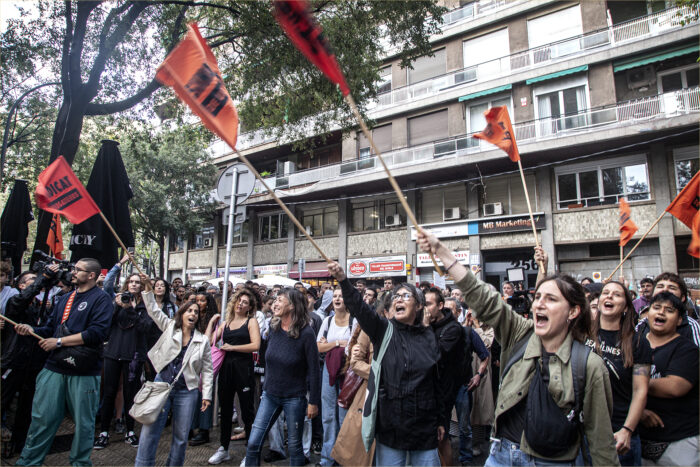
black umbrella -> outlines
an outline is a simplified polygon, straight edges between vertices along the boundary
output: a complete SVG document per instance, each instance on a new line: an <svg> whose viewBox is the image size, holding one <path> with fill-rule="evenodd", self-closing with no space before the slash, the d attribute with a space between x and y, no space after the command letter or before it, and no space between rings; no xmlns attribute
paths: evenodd
<svg viewBox="0 0 700 467"><path fill-rule="evenodd" d="M4 209L0 218L0 231L2 247L2 257L11 259L12 265L14 270L12 274L17 275L21 270L21 262L23 254L27 246L26 241L28 233L28 223L34 219L28 187L26 180L15 180L13 187Z"/></svg>
<svg viewBox="0 0 700 467"><path fill-rule="evenodd" d="M133 196L128 177L118 147L119 143L111 140L103 140L101 148L99 152L86 188L98 206L126 246L130 247L134 246L134 239L128 206L128 202ZM105 270L111 268L118 260L118 250L119 244L105 223L99 215L95 215L84 222L73 227L70 248L72 252L71 262L75 262L82 258L89 257L97 259Z"/></svg>

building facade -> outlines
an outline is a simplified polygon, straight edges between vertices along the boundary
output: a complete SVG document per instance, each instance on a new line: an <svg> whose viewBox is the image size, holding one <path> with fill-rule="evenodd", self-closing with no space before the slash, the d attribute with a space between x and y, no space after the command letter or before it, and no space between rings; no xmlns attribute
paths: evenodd
<svg viewBox="0 0 700 467"><path fill-rule="evenodd" d="M507 106L512 119L540 241L550 256L550 272L559 271L578 277L608 275L619 262L618 199L626 197L639 230L625 251L646 231L698 169L698 119L700 108L698 28L694 10L662 1L602 1L500 0L463 2L449 0L441 34L432 38L434 55L418 58L411 69L402 68L388 50L377 101L370 106L373 139L401 187L421 226L438 234L466 265L481 266L483 278L497 286L511 275L521 274L525 286L534 286L533 235L523 188L517 168L500 149L471 137L485 127L484 111L493 106ZM432 261L416 251L415 233L366 137L360 133L337 132L311 153L294 153L291 147L254 132L241 135L238 148L260 169L273 173L265 180L290 207L325 253L346 266L350 277L381 280L386 275L412 282L432 279ZM246 203L246 222L235 226L230 271L251 278L270 273L313 281L329 276L320 255L287 219L260 184ZM631 283L666 270L678 272L697 288L698 261L686 253L691 231L668 214L658 223L622 269ZM170 238L166 261L170 278L186 275L191 281L224 273L227 226L221 212L199 232L188 239ZM221 141L212 146L216 164L222 169L236 160ZM301 275L297 267L300 259L307 261Z"/></svg>

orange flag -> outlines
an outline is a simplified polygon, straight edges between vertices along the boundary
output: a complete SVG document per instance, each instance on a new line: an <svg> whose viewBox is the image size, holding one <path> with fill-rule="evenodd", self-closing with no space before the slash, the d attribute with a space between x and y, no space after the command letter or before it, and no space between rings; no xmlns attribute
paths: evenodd
<svg viewBox="0 0 700 467"><path fill-rule="evenodd" d="M35 193L38 206L45 211L64 215L72 224L79 224L96 214L100 212L95 202L67 163L63 156L59 156L56 160L47 167L38 177L38 183Z"/></svg>
<svg viewBox="0 0 700 467"><path fill-rule="evenodd" d="M239 122L237 112L231 99L223 83L216 59L200 33L196 24L192 23L188 25L188 32L183 40L175 47L158 68L156 78L162 84L172 87L180 99L186 103L200 118L206 127L223 139L231 148L235 148Z"/></svg>
<svg viewBox="0 0 700 467"><path fill-rule="evenodd" d="M619 223L620 236L619 245L622 246L626 245L633 236L639 229L631 219L631 213L630 206L624 198L619 199L619 212L620 216Z"/></svg>
<svg viewBox="0 0 700 467"><path fill-rule="evenodd" d="M687 251L690 255L700 259L700 213L696 213L693 219L692 228L691 226L692 236L691 241Z"/></svg>
<svg viewBox="0 0 700 467"><path fill-rule="evenodd" d="M513 162L518 162L520 158L510 118L506 106L494 107L487 110L484 114L486 118L487 124L486 128L481 132L473 135L474 138L482 139L497 146L507 153L510 158Z"/></svg>
<svg viewBox="0 0 700 467"><path fill-rule="evenodd" d="M61 227L60 218L60 214L56 213L53 214L50 228L46 243L49 247L51 254L58 259L62 259L63 244Z"/></svg>
<svg viewBox="0 0 700 467"><path fill-rule="evenodd" d="M700 172L698 172L665 210L677 218L687 226L692 229L693 220L697 213L700 206Z"/></svg>

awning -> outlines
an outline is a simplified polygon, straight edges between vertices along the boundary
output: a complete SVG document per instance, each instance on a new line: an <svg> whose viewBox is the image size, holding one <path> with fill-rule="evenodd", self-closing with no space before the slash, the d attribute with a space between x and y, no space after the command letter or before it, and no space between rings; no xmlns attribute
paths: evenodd
<svg viewBox="0 0 700 467"><path fill-rule="evenodd" d="M676 57L700 51L700 45L696 44L688 45L640 55L613 62L613 71L616 72L638 67Z"/></svg>
<svg viewBox="0 0 700 467"><path fill-rule="evenodd" d="M553 79L572 74L582 72L588 70L588 65L584 65L577 67L537 77L526 80L526 84L528 85L546 80Z"/></svg>
<svg viewBox="0 0 700 467"><path fill-rule="evenodd" d="M330 277L326 261L316 262L307 261L305 265L305 269L302 273L302 278L321 278ZM294 279L299 279L298 261L288 273L289 278Z"/></svg>
<svg viewBox="0 0 700 467"><path fill-rule="evenodd" d="M512 84L509 84L501 86L473 93L463 96L458 99L458 102L461 102L474 99L480 97L512 89Z"/></svg>

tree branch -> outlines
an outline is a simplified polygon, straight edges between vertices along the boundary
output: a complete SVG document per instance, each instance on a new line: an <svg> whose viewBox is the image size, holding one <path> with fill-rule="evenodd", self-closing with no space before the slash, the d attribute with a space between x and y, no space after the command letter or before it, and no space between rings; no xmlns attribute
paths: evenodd
<svg viewBox="0 0 700 467"><path fill-rule="evenodd" d="M102 115L107 115L127 110L145 99L162 86L157 80L153 79L148 85L129 98L120 101L108 103L89 103L86 108L85 113L86 116Z"/></svg>
<svg viewBox="0 0 700 467"><path fill-rule="evenodd" d="M88 19L92 11L100 2L91 0L78 2L77 16L69 53L70 61L69 68L71 89L74 93L78 93L82 84L81 71L81 60Z"/></svg>
<svg viewBox="0 0 700 467"><path fill-rule="evenodd" d="M153 3L177 5L190 6L199 6L216 8L223 9L231 13L236 16L240 16L240 11L239 11L232 7L224 5L220 5L212 3L204 2L200 2L185 0L161 0L155 1Z"/></svg>
<svg viewBox="0 0 700 467"><path fill-rule="evenodd" d="M124 2L121 6L117 7L111 9L104 23L100 36L99 49L102 50L107 39L109 32L111 29L114 19L129 8L130 4L129 2Z"/></svg>
<svg viewBox="0 0 700 467"><path fill-rule="evenodd" d="M66 32L64 38L62 50L61 69L61 79L64 96L70 96L70 79L69 68L70 48L70 44L72 41L73 31L72 10L71 1L69 0L64 1L65 9Z"/></svg>

